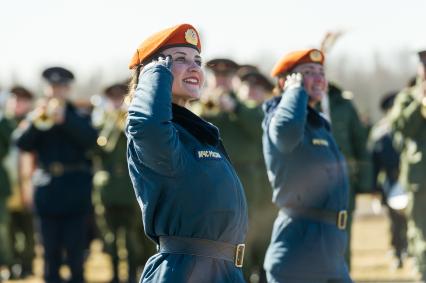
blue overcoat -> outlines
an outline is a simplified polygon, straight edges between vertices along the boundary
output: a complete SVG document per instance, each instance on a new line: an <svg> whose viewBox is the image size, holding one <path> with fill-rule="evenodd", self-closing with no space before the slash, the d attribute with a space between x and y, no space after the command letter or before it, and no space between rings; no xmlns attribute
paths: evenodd
<svg viewBox="0 0 426 283"><path fill-rule="evenodd" d="M336 225L310 218L287 213L284 208L315 209L336 212L347 209L348 201L348 181L345 161L332 136L328 122L317 112L308 106L308 96L303 87L298 87L285 91L283 95L264 103L265 117L263 123L263 150L269 179L273 189L273 202L281 209L274 224L271 242L267 251L264 264L269 282L311 282L321 283L333 279L341 279L337 282L352 282L349 277L344 258L344 254L346 246L346 231L338 229Z"/></svg>
<svg viewBox="0 0 426 283"><path fill-rule="evenodd" d="M247 211L246 202L242 186L229 160L220 140L217 128L203 120L186 109L172 104L172 87L173 77L169 68L159 63L145 67L141 72L135 95L129 109L127 125L128 149L128 165L136 196L142 210L145 233L158 244L160 236L173 236L205 239L229 243L236 245L244 242L247 226ZM171 282L175 283L198 282L213 282L217 283L236 282L244 282L241 270L229 261L214 258L183 254L157 253L149 259L145 266L141 282Z"/></svg>

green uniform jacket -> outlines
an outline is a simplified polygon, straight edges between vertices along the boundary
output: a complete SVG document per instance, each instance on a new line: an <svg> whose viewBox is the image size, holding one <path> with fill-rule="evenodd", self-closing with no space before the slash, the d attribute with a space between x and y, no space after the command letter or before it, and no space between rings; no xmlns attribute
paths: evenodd
<svg viewBox="0 0 426 283"><path fill-rule="evenodd" d="M223 112L215 113L214 115L200 114L203 118L218 127L223 139L223 143L236 170L245 190L248 202L250 205L249 209L254 208L256 203L262 202L262 194L269 204L271 196L265 190L265 186L268 186L265 164L263 159L261 138L262 134L261 123L263 119L263 113L261 106L251 107L237 101L237 106L234 112L229 113Z"/></svg>
<svg viewBox="0 0 426 283"><path fill-rule="evenodd" d="M119 133L118 141L115 146L110 152L106 152L101 148L97 150L97 154L101 161L101 165L103 172L107 174L101 180L95 179L95 186L100 188L101 198L103 204L107 206L123 205L126 206L128 205L138 207L134 195L133 186L131 182L128 170L126 151L127 151L127 139L124 132ZM115 129L116 131L120 131L119 129Z"/></svg>
<svg viewBox="0 0 426 283"><path fill-rule="evenodd" d="M372 175L371 158L366 146L368 135L368 130L361 122L356 111L354 106L350 100L344 98L340 90L333 89L329 94L330 107L331 125L333 135L341 151L345 157L348 165L348 169L350 185L349 209L353 211L355 204L355 193L367 192L371 191Z"/></svg>
<svg viewBox="0 0 426 283"><path fill-rule="evenodd" d="M6 198L10 195L11 191L9 178L3 164L3 160L7 155L9 151L11 139L11 136L13 129L12 123L3 117L0 120L0 162L1 160L0 167L0 201L6 200Z"/></svg>
<svg viewBox="0 0 426 283"><path fill-rule="evenodd" d="M401 167L400 178L402 182L406 186L408 190L415 191L421 188L426 188L426 106L422 106L421 102L421 93L422 91L420 86L416 86L405 90L398 94L393 108L391 113L392 125L395 130L401 134L404 140L404 144L401 156Z"/></svg>

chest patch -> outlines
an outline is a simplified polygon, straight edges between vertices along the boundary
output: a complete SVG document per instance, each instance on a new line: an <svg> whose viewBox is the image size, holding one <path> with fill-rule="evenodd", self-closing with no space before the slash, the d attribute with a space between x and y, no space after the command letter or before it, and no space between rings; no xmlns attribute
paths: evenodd
<svg viewBox="0 0 426 283"><path fill-rule="evenodd" d="M196 157L199 159L204 160L202 159L213 160L217 160L222 159L222 157L220 153L216 151L212 150L196 150Z"/></svg>
<svg viewBox="0 0 426 283"><path fill-rule="evenodd" d="M324 146L328 147L329 145L328 141L324 139L312 139L312 144L316 146Z"/></svg>

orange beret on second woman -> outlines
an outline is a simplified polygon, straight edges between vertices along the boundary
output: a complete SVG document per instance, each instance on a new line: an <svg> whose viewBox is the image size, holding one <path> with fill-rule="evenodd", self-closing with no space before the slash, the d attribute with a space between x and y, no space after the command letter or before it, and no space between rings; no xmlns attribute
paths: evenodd
<svg viewBox="0 0 426 283"><path fill-rule="evenodd" d="M320 50L316 49L304 49L302 50L295 51L286 55L280 60L275 65L271 72L271 77L277 77L280 75L290 71L295 67L300 64L307 63L317 63L323 65L324 59L324 55Z"/></svg>
<svg viewBox="0 0 426 283"><path fill-rule="evenodd" d="M153 55L167 48L174 47L192 47L201 52L201 44L197 30L193 26L189 24L181 24L163 30L152 35L140 44L132 58L129 64L130 69L134 68L148 59Z"/></svg>

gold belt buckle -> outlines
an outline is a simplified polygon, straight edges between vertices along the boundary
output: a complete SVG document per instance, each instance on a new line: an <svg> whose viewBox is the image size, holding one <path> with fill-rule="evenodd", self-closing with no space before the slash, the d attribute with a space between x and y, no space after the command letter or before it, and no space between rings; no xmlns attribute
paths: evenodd
<svg viewBox="0 0 426 283"><path fill-rule="evenodd" d="M50 173L54 176L59 176L63 175L64 171L64 165L62 163L58 162L54 162L50 164L49 169Z"/></svg>
<svg viewBox="0 0 426 283"><path fill-rule="evenodd" d="M235 266L241 268L243 266L244 256L245 248L245 244L238 244L236 247L234 262Z"/></svg>
<svg viewBox="0 0 426 283"><path fill-rule="evenodd" d="M348 218L347 212L346 210L342 210L338 212L337 225L338 229L342 230L346 229L347 223L347 216Z"/></svg>

